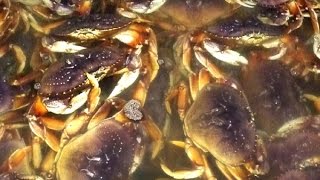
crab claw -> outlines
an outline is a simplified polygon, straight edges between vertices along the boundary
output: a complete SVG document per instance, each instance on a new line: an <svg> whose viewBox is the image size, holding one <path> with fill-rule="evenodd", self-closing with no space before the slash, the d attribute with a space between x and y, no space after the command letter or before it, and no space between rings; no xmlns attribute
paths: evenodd
<svg viewBox="0 0 320 180"><path fill-rule="evenodd" d="M232 3L236 3L242 6L250 8L254 8L254 7L257 3L255 1L249 0L226 0L227 2Z"/></svg>
<svg viewBox="0 0 320 180"><path fill-rule="evenodd" d="M320 34L318 33L317 32L314 36L313 50L316 56L320 59Z"/></svg>
<svg viewBox="0 0 320 180"><path fill-rule="evenodd" d="M147 1L138 3L136 2L127 2L127 5L129 9L133 11L138 13L145 14L151 13L155 11L161 7L166 1L167 0L153 0L151 1Z"/></svg>
<svg viewBox="0 0 320 180"><path fill-rule="evenodd" d="M47 37L43 37L41 42L43 47L45 47L51 51L54 52L72 53L74 53L87 48L78 45L77 44L73 42L61 41L56 40L52 38Z"/></svg>
<svg viewBox="0 0 320 180"><path fill-rule="evenodd" d="M214 57L221 61L225 62L229 64L237 66L241 64L248 64L248 60L244 57L240 55L241 54L237 52L229 49L225 49L223 46L208 40L204 40L203 44L205 49Z"/></svg>
<svg viewBox="0 0 320 180"><path fill-rule="evenodd" d="M118 95L134 83L138 78L140 74L140 73L139 69L135 69L137 70L127 72L122 75L122 76L113 90L110 94L108 98L110 98L114 97Z"/></svg>

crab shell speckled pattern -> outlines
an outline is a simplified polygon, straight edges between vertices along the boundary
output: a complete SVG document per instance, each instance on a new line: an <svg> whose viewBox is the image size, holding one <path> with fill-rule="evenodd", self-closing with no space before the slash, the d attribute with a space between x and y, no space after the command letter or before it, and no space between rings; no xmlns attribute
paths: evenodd
<svg viewBox="0 0 320 180"><path fill-rule="evenodd" d="M256 124L257 128L261 129L269 133L274 133L284 123L299 117L310 115L310 112L301 98L302 96L300 89L290 71L285 65L278 61L269 61L264 59L256 63L250 63L247 72L242 75L242 84L248 98L251 108L255 114Z"/></svg>
<svg viewBox="0 0 320 180"><path fill-rule="evenodd" d="M12 93L12 89L10 89L10 87L7 83L2 80L0 80L0 113L4 112L8 110L12 103L13 96Z"/></svg>
<svg viewBox="0 0 320 180"><path fill-rule="evenodd" d="M135 123L128 123L122 124L112 119L106 119L92 129L83 134L76 137L63 148L61 155L57 163L57 177L60 179L70 179L71 177L75 179L120 179L128 179L140 163L142 157L143 157L145 145L145 140L144 133L138 124L135 128Z"/></svg>
<svg viewBox="0 0 320 180"><path fill-rule="evenodd" d="M232 16L232 17L219 22L207 28L207 32L212 36L220 38L231 39L240 39L243 37L251 37L252 39L256 39L261 38L261 40L264 40L264 38L269 37L277 37L285 32L286 28L285 26L273 26L262 23L259 19L253 17L245 18L240 18Z"/></svg>
<svg viewBox="0 0 320 180"><path fill-rule="evenodd" d="M44 75L40 83L41 85L39 92L40 95L46 97L70 97L70 95L79 93L81 91L89 87L90 83L87 78L85 73L94 74L98 80L100 75L102 77L120 70L124 69L130 59L128 55L124 52L117 48L109 47L95 47L97 48L82 50L77 53L65 56L63 59L50 66ZM104 72L100 73L101 68L110 68L106 75Z"/></svg>
<svg viewBox="0 0 320 180"><path fill-rule="evenodd" d="M249 160L252 155L255 148L255 128L253 122L253 117L250 111L248 103L243 93L229 86L221 84L208 84L202 89L186 115L184 122L187 136L196 144L206 151L210 152L216 159L225 164L234 166L242 164Z"/></svg>
<svg viewBox="0 0 320 180"><path fill-rule="evenodd" d="M128 18L117 14L91 14L87 16L77 17L73 17L67 20L63 24L52 30L51 35L56 36L65 36L77 39L86 40L90 40L102 38L109 34L111 34L127 26L133 22L133 19Z"/></svg>

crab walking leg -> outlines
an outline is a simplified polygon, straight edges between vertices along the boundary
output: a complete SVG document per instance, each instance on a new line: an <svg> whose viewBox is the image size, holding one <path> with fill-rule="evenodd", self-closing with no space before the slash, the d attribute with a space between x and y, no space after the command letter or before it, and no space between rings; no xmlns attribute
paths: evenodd
<svg viewBox="0 0 320 180"><path fill-rule="evenodd" d="M248 64L248 60L243 56L239 53L230 49L227 49L227 48L212 41L208 39L203 39L203 46L211 55L219 60L232 65L238 66L242 64ZM198 46L195 46L194 48L196 56L202 51L202 48Z"/></svg>
<svg viewBox="0 0 320 180"><path fill-rule="evenodd" d="M142 55L141 60L142 58L142 68L140 68L141 76L141 77L135 88L135 89L133 92L133 99L139 100L143 107L146 100L147 94L151 83L154 79L158 73L159 66L155 57L152 57L154 53L150 53Z"/></svg>
<svg viewBox="0 0 320 180"><path fill-rule="evenodd" d="M313 28L315 34L319 34L320 32L318 18L318 16L313 7L312 0L304 0L305 4L306 3L310 17L311 17L311 21Z"/></svg>
<svg viewBox="0 0 320 180"><path fill-rule="evenodd" d="M175 87L170 90L169 91L166 96L165 102L165 106L166 110L169 114L172 114L171 106L170 104L176 97L177 99L177 110L181 121L182 120L185 118L186 111L189 105L188 96L188 89L186 84L184 83L186 82L179 82L181 83L177 86L179 87Z"/></svg>
<svg viewBox="0 0 320 180"><path fill-rule="evenodd" d="M156 77L158 73L159 68L158 59L158 52L157 41L156 36L154 32L151 28L148 28L147 31L149 34L149 38L148 47L149 45L148 52L149 56L148 61L150 65L148 67L151 69L148 71L150 74L150 82L152 82Z"/></svg>
<svg viewBox="0 0 320 180"><path fill-rule="evenodd" d="M320 97L314 96L316 95L308 94L304 94L304 97L307 99L311 101L313 101L315 108L319 113L320 111Z"/></svg>
<svg viewBox="0 0 320 180"><path fill-rule="evenodd" d="M306 6L307 4L309 14L311 18L311 22L313 27L314 33L314 37L313 50L315 54L319 59L320 57L320 34L319 25L318 16L314 9L312 7L312 2L309 1L311 0L305 0Z"/></svg>
<svg viewBox="0 0 320 180"><path fill-rule="evenodd" d="M117 84L108 97L108 98L112 98L118 95L134 83L138 78L140 74L140 70L139 69L135 69L137 70L129 71L127 72L122 75L120 79L117 83Z"/></svg>
<svg viewBox="0 0 320 180"><path fill-rule="evenodd" d="M286 33L288 34L293 31L297 29L302 26L303 21L303 17L304 18L300 9L300 8L296 2L297 1L291 1L287 3L287 6L289 10L290 14L292 14L295 19L295 22L293 23L289 23L289 25Z"/></svg>
<svg viewBox="0 0 320 180"><path fill-rule="evenodd" d="M15 59L17 63L17 68L16 72L17 74L21 74L25 68L27 59L23 51L20 46L13 44L9 44L11 45L4 45L1 47L0 48L0 57L4 56L10 49L14 54L15 58Z"/></svg>
<svg viewBox="0 0 320 180"><path fill-rule="evenodd" d="M132 98L139 101L141 103L142 107L145 103L146 98L149 86L147 85L149 84L145 84L141 79L137 84L135 88L133 93Z"/></svg>
<svg viewBox="0 0 320 180"><path fill-rule="evenodd" d="M53 133L48 130L44 128L39 126L34 119L34 117L27 117L29 120L29 126L32 131L35 135L39 137L46 142L47 145L53 150L57 152L59 149L59 145L60 143L58 139Z"/></svg>
<svg viewBox="0 0 320 180"><path fill-rule="evenodd" d="M187 154L189 159L195 164L196 168L194 169L186 170L182 170L172 171L170 168L166 166L164 162L161 162L160 165L163 171L168 175L176 179L190 179L197 178L205 174L210 176L211 177L207 179L216 179L213 173L214 172L210 172L206 173L205 170L210 170L210 168L205 166L209 165L208 164L205 159L205 157L198 148L197 148L191 144L190 144L187 139L187 142L177 141L170 141L170 143L178 147L183 148L184 148Z"/></svg>
<svg viewBox="0 0 320 180"><path fill-rule="evenodd" d="M201 52L199 50L195 49L195 54L198 61L210 72L211 76L217 79L224 79L224 77L222 73L215 65L211 63L209 59Z"/></svg>
<svg viewBox="0 0 320 180"><path fill-rule="evenodd" d="M292 38L288 36L284 36L279 39L275 40L274 39L268 40L262 43L262 45L263 47L268 49L273 48L278 48L279 50L278 52L273 55L269 56L268 59L271 60L277 60L284 56L286 53L288 48L287 47L288 43L292 43Z"/></svg>
<svg viewBox="0 0 320 180"><path fill-rule="evenodd" d="M37 169L39 169L43 158L42 156L41 149L41 139L39 137L35 136L32 140L32 146L31 144L32 150L32 162L33 166Z"/></svg>
<svg viewBox="0 0 320 180"><path fill-rule="evenodd" d="M82 131L85 131L85 129L90 129L94 127L108 116L112 107L118 108L123 106L124 102L123 100L117 98L113 98L111 99L107 99L104 103L99 109L95 111L93 115L87 114L86 112L82 113L73 119L69 121L64 129L62 134L61 139L60 147L64 147L69 141L72 138L77 135ZM58 155L60 152L59 150Z"/></svg>
<svg viewBox="0 0 320 180"><path fill-rule="evenodd" d="M184 66L188 72L193 73L192 69L191 68L191 63L192 55L190 42L188 38L186 37L182 37L182 61Z"/></svg>
<svg viewBox="0 0 320 180"><path fill-rule="evenodd" d="M248 174L246 170L240 166L240 167L225 166L225 165L218 161L216 161L216 164L217 166L221 171L227 178L228 179L234 179L239 180L248 179Z"/></svg>
<svg viewBox="0 0 320 180"><path fill-rule="evenodd" d="M63 130L65 126L65 122L62 120L61 120L54 118L43 116L38 118L44 126L48 128L49 129L59 131Z"/></svg>
<svg viewBox="0 0 320 180"><path fill-rule="evenodd" d="M163 147L163 136L161 131L158 127L154 122L151 117L144 112L143 112L142 108L142 104L137 100L134 99L127 102L120 111L113 116L115 120L121 123L124 123L132 121L141 121L141 122L144 127L144 128L151 139L153 143L152 144L152 151L151 158L154 159L162 149Z"/></svg>
<svg viewBox="0 0 320 180"><path fill-rule="evenodd" d="M199 73L198 75L194 74L191 74L189 77L189 83L191 95L192 99L195 100L196 98L196 96L201 89L210 82L212 78L210 74L207 69L202 68Z"/></svg>
<svg viewBox="0 0 320 180"><path fill-rule="evenodd" d="M88 109L88 113L92 113L96 108L98 104L100 99L101 89L100 89L98 80L92 75L88 73L86 73L86 75L89 81L92 86L92 87L88 95L88 106L87 104Z"/></svg>
<svg viewBox="0 0 320 180"><path fill-rule="evenodd" d="M52 171L54 165L54 161L57 153L55 151L51 150L46 154L46 155L42 161L41 164L41 171L45 172L49 172Z"/></svg>
<svg viewBox="0 0 320 180"><path fill-rule="evenodd" d="M87 127L87 129L90 129L94 127L100 123L100 122L108 117L111 111L111 108L116 108L114 109L120 110L124 105L126 103L125 100L118 98L114 97L116 98L107 98L105 101L94 114L91 118Z"/></svg>
<svg viewBox="0 0 320 180"><path fill-rule="evenodd" d="M11 171L20 164L23 160L25 158L28 156L31 150L31 148L32 147L28 146L20 149L18 149L12 153L8 159L1 164L0 168L0 172L6 172Z"/></svg>
<svg viewBox="0 0 320 180"><path fill-rule="evenodd" d="M22 73L25 67L26 63L26 57L23 51L19 46L13 44L9 45L9 46L11 50L12 49L15 55L17 62L18 66L17 70L17 74L18 74Z"/></svg>
<svg viewBox="0 0 320 180"><path fill-rule="evenodd" d="M164 145L163 138L164 140L164 138L161 131L155 123L151 118L149 115L145 115L145 121L142 122L142 123L150 137L151 137L152 141L152 151L151 158L154 159L159 153L162 149Z"/></svg>

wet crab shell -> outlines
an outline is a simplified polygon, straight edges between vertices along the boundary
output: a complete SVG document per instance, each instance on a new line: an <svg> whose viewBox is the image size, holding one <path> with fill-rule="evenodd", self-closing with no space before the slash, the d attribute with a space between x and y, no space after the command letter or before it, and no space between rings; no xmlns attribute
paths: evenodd
<svg viewBox="0 0 320 180"><path fill-rule="evenodd" d="M10 107L12 103L13 100L12 91L10 88L10 87L7 83L2 80L0 80L0 106L1 104L0 109L0 113L7 111Z"/></svg>
<svg viewBox="0 0 320 180"><path fill-rule="evenodd" d="M254 128L252 115L245 97L243 93L229 86L220 84L209 84L202 89L187 114L185 120L185 130L188 137L197 145L202 149L211 153L216 159L225 164L230 165L239 165L249 160L255 148L255 128Z"/></svg>
<svg viewBox="0 0 320 180"><path fill-rule="evenodd" d="M242 84L247 96L252 109L255 114L256 124L258 128L272 134L282 125L286 122L296 118L309 115L310 113L301 98L301 92L299 87L296 83L288 68L279 61L270 61L262 59L258 62L249 64L247 70L242 77Z"/></svg>
<svg viewBox="0 0 320 180"><path fill-rule="evenodd" d="M133 19L128 18L117 14L90 14L92 15L77 17L73 17L67 20L63 24L52 30L50 34L54 36L64 36L73 38L77 39L86 40L100 39L104 37L109 34L111 34L127 26L133 22Z"/></svg>
<svg viewBox="0 0 320 180"><path fill-rule="evenodd" d="M242 17L236 14L213 25L208 27L207 31L209 35L217 38L228 39L241 40L237 43L250 44L258 44L263 41L270 38L278 38L279 35L283 35L286 29L286 26L273 26L263 23L258 19L254 17Z"/></svg>
<svg viewBox="0 0 320 180"><path fill-rule="evenodd" d="M20 14L18 10L15 6L13 6L9 0L0 1L0 44L1 45L6 42L6 41L10 36L15 31L19 24L20 20Z"/></svg>
<svg viewBox="0 0 320 180"><path fill-rule="evenodd" d="M145 146L145 139L140 127L132 123L121 124L113 119L106 119L94 128L75 138L64 147L57 163L57 175L58 179L128 179L140 163L142 157L143 157Z"/></svg>
<svg viewBox="0 0 320 180"><path fill-rule="evenodd" d="M288 137L282 138L278 138L270 142L267 147L268 151L268 155L269 161L271 165L271 171L276 172L285 172L291 169L297 169L301 168L300 165L305 160L319 155L320 152L318 146L320 140L318 134L310 132L302 131L290 134Z"/></svg>
<svg viewBox="0 0 320 180"><path fill-rule="evenodd" d="M289 1L290 0L257 0L258 4L264 6L277 6L285 3Z"/></svg>
<svg viewBox="0 0 320 180"><path fill-rule="evenodd" d="M51 65L45 73L40 83L41 85L39 90L39 94L44 97L61 98L66 97L70 97L75 94L79 93L90 86L90 83L87 78L85 73L93 74L99 80L107 75L123 69L127 66L131 59L131 57L124 52L117 48L109 47L97 47L97 48L82 50L77 53L65 56L62 60L55 63Z"/></svg>
<svg viewBox="0 0 320 180"><path fill-rule="evenodd" d="M211 23L222 17L227 15L232 12L237 8L224 0L202 0L194 1L177 0L173 1L167 1L159 10L155 12L155 22L159 21L159 17L161 19L162 16L166 16L170 18L169 22L175 23L179 25L185 26L187 31L194 30L198 29Z"/></svg>

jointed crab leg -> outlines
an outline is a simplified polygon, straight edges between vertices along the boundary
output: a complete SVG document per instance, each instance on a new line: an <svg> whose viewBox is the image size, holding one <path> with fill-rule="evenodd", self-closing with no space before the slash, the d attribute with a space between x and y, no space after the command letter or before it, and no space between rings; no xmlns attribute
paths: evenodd
<svg viewBox="0 0 320 180"><path fill-rule="evenodd" d="M151 117L147 115L142 111L142 107L141 103L137 100L130 100L124 105L122 110L117 113L113 116L115 120L121 123L124 123L132 121L142 121L140 122L146 131L149 136L152 140L153 144L152 145L152 159L156 157L162 148L163 146L163 138L161 130L158 127L151 118Z"/></svg>
<svg viewBox="0 0 320 180"><path fill-rule="evenodd" d="M186 112L186 108L187 109L189 105L188 96L188 90L187 86L184 82L180 82L180 84L176 87L172 88L167 94L165 101L165 103L166 111L170 114L172 114L171 106L170 105L171 101L175 98L177 98L177 109L180 119L183 120L185 116Z"/></svg>
<svg viewBox="0 0 320 180"><path fill-rule="evenodd" d="M9 159L2 163L0 167L0 172L7 172L12 170L16 167L22 162L24 158L26 158L31 150L31 148L32 147L28 146L23 148L15 150L10 156Z"/></svg>
<svg viewBox="0 0 320 180"><path fill-rule="evenodd" d="M189 83L191 95L192 99L195 100L198 93L203 87L211 81L212 77L208 71L209 70L205 70L207 69L202 68L199 73L198 75L192 74L189 77Z"/></svg>
<svg viewBox="0 0 320 180"><path fill-rule="evenodd" d="M174 145L185 149L189 159L193 162L196 167L194 169L186 170L181 170L173 171L165 165L164 161L163 163L162 161L160 165L163 171L170 176L176 179L190 179L197 178L201 176L205 173L206 180L207 179L216 179L215 175L214 174L211 170L204 154L187 140L186 142L178 141L171 141L170 143Z"/></svg>

